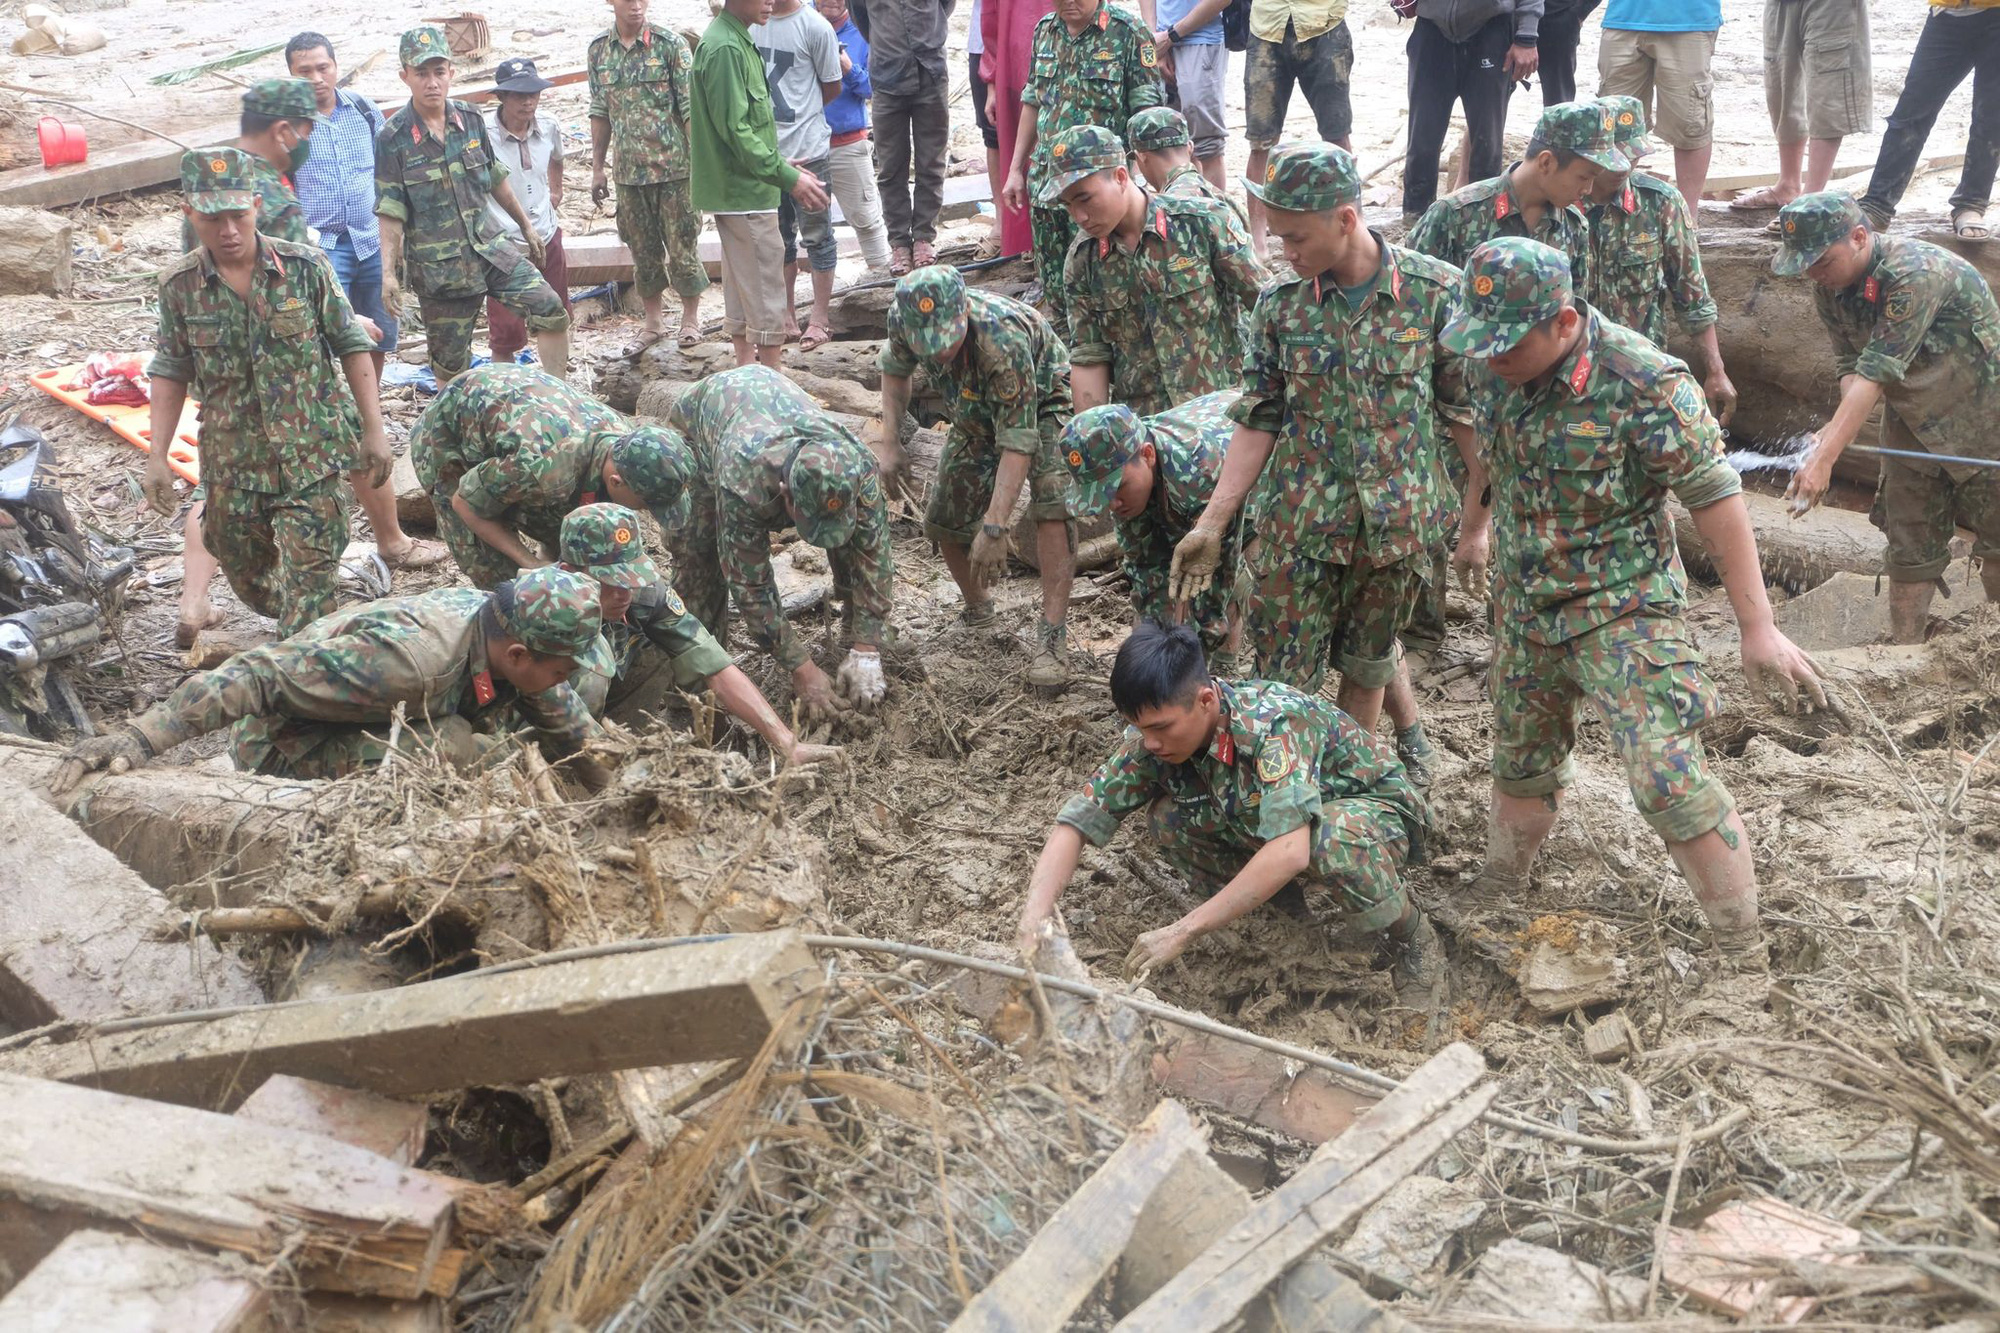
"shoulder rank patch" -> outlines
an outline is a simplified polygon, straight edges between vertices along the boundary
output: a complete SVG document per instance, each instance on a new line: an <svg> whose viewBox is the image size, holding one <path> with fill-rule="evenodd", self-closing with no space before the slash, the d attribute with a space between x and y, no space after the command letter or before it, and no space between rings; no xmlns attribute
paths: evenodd
<svg viewBox="0 0 2000 1333"><path fill-rule="evenodd" d="M1904 319L1908 317L1914 304L1914 295L1908 288L1900 288L1889 295L1883 307L1885 318L1892 321Z"/></svg>
<svg viewBox="0 0 2000 1333"><path fill-rule="evenodd" d="M1609 426L1596 421L1566 422L1564 429L1565 436L1590 440L1600 440L1610 438L1611 430Z"/></svg>
<svg viewBox="0 0 2000 1333"><path fill-rule="evenodd" d="M1692 426L1700 419L1705 409L1705 401L1700 390L1691 378L1685 376L1678 378L1669 397L1669 405L1683 426Z"/></svg>
<svg viewBox="0 0 2000 1333"><path fill-rule="evenodd" d="M1257 776L1260 781L1269 784L1281 781L1292 774L1298 764L1297 755L1289 739L1282 736L1269 738L1260 749L1257 764Z"/></svg>

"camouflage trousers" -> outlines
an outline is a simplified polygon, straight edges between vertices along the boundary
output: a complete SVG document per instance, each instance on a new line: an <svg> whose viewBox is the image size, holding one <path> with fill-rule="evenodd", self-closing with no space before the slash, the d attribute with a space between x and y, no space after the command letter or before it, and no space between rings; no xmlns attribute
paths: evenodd
<svg viewBox="0 0 2000 1333"><path fill-rule="evenodd" d="M334 779L378 765L389 752L389 728L290 719L277 716L246 717L233 726L228 750L238 770L269 776L297 779ZM397 733L397 752L434 754L455 769L471 772L510 753L509 737L478 732L466 718L451 716L435 721L406 721Z"/></svg>
<svg viewBox="0 0 2000 1333"><path fill-rule="evenodd" d="M635 283L642 298L649 299L660 295L670 287L685 300L698 296L711 284L698 253L701 217L692 207L689 179L643 184L617 184L617 234L633 253Z"/></svg>
<svg viewBox="0 0 2000 1333"><path fill-rule="evenodd" d="M968 546L978 534L992 499L1002 452L992 438L970 438L954 425L941 452L924 520L925 535L932 541ZM1030 465L1028 517L1038 522L1062 521L1070 524L1073 540L1077 505L1073 476L1060 455L1059 440L1064 421L1045 417L1039 424L1041 444Z"/></svg>
<svg viewBox="0 0 2000 1333"><path fill-rule="evenodd" d="M331 475L291 493L267 493L207 484L201 519L202 541L215 558L238 598L254 611L278 620L281 635L293 635L336 609L339 598L340 558L348 540L349 528L340 475Z"/></svg>
<svg viewBox="0 0 2000 1333"><path fill-rule="evenodd" d="M1401 877L1409 846L1409 831L1395 805L1366 796L1328 801L1313 824L1311 857L1307 870L1295 880L1311 903L1318 892L1330 893L1356 929L1380 931L1400 920L1408 906ZM1226 832L1218 808L1181 806L1162 796L1148 808L1149 827L1161 854L1199 893L1213 897L1242 869L1262 844L1245 841Z"/></svg>
<svg viewBox="0 0 2000 1333"><path fill-rule="evenodd" d="M1222 648L1229 638L1231 608L1235 600L1238 561L1232 534L1225 539L1222 560L1208 589L1190 601L1186 606L1184 622L1196 628L1206 651L1213 653ZM1142 571L1128 555L1124 563L1127 576L1132 585L1135 620L1156 619L1164 623L1174 623L1176 608L1169 594L1170 566L1158 565Z"/></svg>
<svg viewBox="0 0 2000 1333"><path fill-rule="evenodd" d="M1031 208L1031 223L1037 270L1043 293L1043 304L1058 335L1066 340L1070 335L1064 273L1068 250L1078 232L1066 210L1059 206L1053 209L1036 206Z"/></svg>
<svg viewBox="0 0 2000 1333"><path fill-rule="evenodd" d="M1415 556L1387 565L1340 565L1294 555L1272 544L1255 540L1246 554L1245 626L1258 678L1282 682L1309 693L1316 690L1328 659L1349 683L1367 689L1386 687L1395 675L1397 638L1422 599L1429 580L1425 556Z"/></svg>
<svg viewBox="0 0 2000 1333"><path fill-rule="evenodd" d="M451 503L461 474L454 472L450 477L441 477L432 497L436 514L435 525L439 537L446 545L456 564L475 587L489 590L501 583L515 578L521 571L520 566L510 557L488 544L467 525ZM540 542L547 554L553 556L556 546L552 535L527 534L531 539Z"/></svg>
<svg viewBox="0 0 2000 1333"><path fill-rule="evenodd" d="M1510 615L1501 607L1490 683L1494 718L1492 770L1496 790L1517 797L1547 796L1572 784L1579 704L1589 702L1604 720L1641 815L1669 842L1687 842L1719 826L1734 806L1726 787L1707 770L1699 728L1718 713L1718 698L1702 666L1701 655L1678 616L1639 613L1622 617L1561 644L1542 645L1509 628Z"/></svg>
<svg viewBox="0 0 2000 1333"><path fill-rule="evenodd" d="M1445 640L1447 595L1451 571L1450 560L1458 539L1463 493L1467 479L1465 464L1447 434L1441 444L1444 470L1458 504L1452 508L1437 543L1428 553L1430 580L1424 595L1419 601L1400 637L1406 648L1435 655Z"/></svg>
<svg viewBox="0 0 2000 1333"><path fill-rule="evenodd" d="M489 262L481 261L488 283L485 291L465 296L419 295L419 306L425 329L430 368L440 385L464 372L470 365L472 340L480 313L489 297L520 316L530 333L567 331L570 320L560 297L523 254L511 269L503 270Z"/></svg>
<svg viewBox="0 0 2000 1333"><path fill-rule="evenodd" d="M1941 576L1950 565L1950 544L1957 526L1973 533L1972 557L1987 561L2000 556L2000 481L1993 470L1981 469L1970 480L1958 481L1939 466L1886 457L1881 460L1880 480L1870 519L1887 537L1883 571L1894 582L1929 582ZM1892 441L1890 447L1922 449L1913 438L1907 443Z"/></svg>

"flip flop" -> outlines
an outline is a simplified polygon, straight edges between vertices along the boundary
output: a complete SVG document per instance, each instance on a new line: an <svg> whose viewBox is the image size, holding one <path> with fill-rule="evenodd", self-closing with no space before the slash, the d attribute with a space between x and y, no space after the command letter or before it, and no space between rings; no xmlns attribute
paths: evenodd
<svg viewBox="0 0 2000 1333"><path fill-rule="evenodd" d="M1731 211L1743 213L1775 211L1785 206L1789 201L1775 198L1775 186L1764 186L1730 200L1727 206Z"/></svg>
<svg viewBox="0 0 2000 1333"><path fill-rule="evenodd" d="M635 360L666 336L665 330L642 330L638 339L621 354L622 358L628 360Z"/></svg>
<svg viewBox="0 0 2000 1333"><path fill-rule="evenodd" d="M806 328L799 340L799 350L803 352L812 350L831 341L831 335L821 324L811 323Z"/></svg>

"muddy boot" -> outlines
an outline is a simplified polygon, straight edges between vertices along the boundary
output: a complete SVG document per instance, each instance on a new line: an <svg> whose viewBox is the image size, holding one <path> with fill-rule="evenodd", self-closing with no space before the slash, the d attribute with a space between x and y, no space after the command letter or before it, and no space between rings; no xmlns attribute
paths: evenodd
<svg viewBox="0 0 2000 1333"><path fill-rule="evenodd" d="M1224 649L1219 649L1207 655L1207 667L1212 678L1221 679L1234 679L1238 677L1240 668L1237 655Z"/></svg>
<svg viewBox="0 0 2000 1333"><path fill-rule="evenodd" d="M968 602L964 604L959 615L960 622L968 628L977 629L991 628L997 621L997 604L994 599L988 598L978 602Z"/></svg>
<svg viewBox="0 0 2000 1333"><path fill-rule="evenodd" d="M1051 625L1037 617L1034 628L1035 637L1027 678L1029 684L1039 689L1059 691L1067 687L1070 675L1066 625Z"/></svg>
<svg viewBox="0 0 2000 1333"><path fill-rule="evenodd" d="M1405 729L1398 730L1396 734L1397 753L1409 776L1411 783L1421 791L1428 791L1434 779L1438 753L1428 740L1420 721Z"/></svg>
<svg viewBox="0 0 2000 1333"><path fill-rule="evenodd" d="M1769 978L1768 950L1761 925L1754 924L1740 929L1713 928L1714 956L1717 974Z"/></svg>
<svg viewBox="0 0 2000 1333"><path fill-rule="evenodd" d="M1420 913L1416 913L1412 927L1405 937L1388 939L1392 955L1391 975L1399 1000L1408 1007L1427 1013L1435 1008L1443 992L1445 975L1445 959L1440 940L1430 921Z"/></svg>

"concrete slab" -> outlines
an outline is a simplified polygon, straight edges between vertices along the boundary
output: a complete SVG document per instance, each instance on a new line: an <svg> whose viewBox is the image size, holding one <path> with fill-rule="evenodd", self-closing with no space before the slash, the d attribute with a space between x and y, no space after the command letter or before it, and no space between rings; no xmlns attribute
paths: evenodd
<svg viewBox="0 0 2000 1333"><path fill-rule="evenodd" d="M83 1329L121 1333L249 1333L263 1328L268 1294L224 1260L100 1230L81 1230L68 1236L0 1301L0 1327L15 1333L80 1333Z"/></svg>

